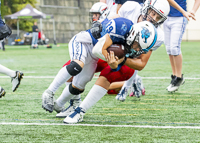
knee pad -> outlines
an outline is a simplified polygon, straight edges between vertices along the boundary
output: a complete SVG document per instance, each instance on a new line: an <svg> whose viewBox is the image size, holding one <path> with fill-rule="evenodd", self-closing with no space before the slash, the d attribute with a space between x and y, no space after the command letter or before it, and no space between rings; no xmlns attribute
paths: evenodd
<svg viewBox="0 0 200 143"><path fill-rule="evenodd" d="M66 67L66 68L68 72L71 76L75 76L81 72L82 71L82 67L80 65L73 61L71 61L71 63L67 66Z"/></svg>
<svg viewBox="0 0 200 143"><path fill-rule="evenodd" d="M69 92L74 95L78 95L83 92L85 91L83 90L84 91L80 91L80 90L73 87L72 84L72 82L69 86Z"/></svg>

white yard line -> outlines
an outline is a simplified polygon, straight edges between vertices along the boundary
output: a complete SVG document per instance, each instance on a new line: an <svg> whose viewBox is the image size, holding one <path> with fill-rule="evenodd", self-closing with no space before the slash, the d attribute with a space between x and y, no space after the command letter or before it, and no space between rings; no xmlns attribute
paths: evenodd
<svg viewBox="0 0 200 143"><path fill-rule="evenodd" d="M51 79L56 77L54 76L25 76L22 78L32 78L45 79ZM142 79L172 79L169 77L142 77ZM184 79L195 80L200 80L200 78L186 78ZM0 78L11 78L8 76L0 76ZM98 78L98 76L94 76L93 78Z"/></svg>
<svg viewBox="0 0 200 143"><path fill-rule="evenodd" d="M158 126L142 125L107 125L91 124L66 124L62 123L64 124L58 123L24 123L8 122L1 122L0 125L40 125L38 126L43 125L41 126L45 125L62 126L84 126L99 127L124 127L139 128L152 128L167 129L165 128L174 129L200 129L200 126Z"/></svg>
<svg viewBox="0 0 200 143"><path fill-rule="evenodd" d="M36 78L41 79L51 79L56 77L54 76L23 76L23 78L31 78L38 79ZM0 78L11 78L8 76L0 76Z"/></svg>

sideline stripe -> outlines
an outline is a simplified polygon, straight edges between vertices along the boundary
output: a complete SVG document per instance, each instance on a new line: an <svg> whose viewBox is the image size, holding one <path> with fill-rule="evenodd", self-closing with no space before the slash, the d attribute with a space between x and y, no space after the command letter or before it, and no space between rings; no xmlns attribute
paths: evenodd
<svg viewBox="0 0 200 143"><path fill-rule="evenodd" d="M55 78L55 76L23 76L23 78L43 78L44 79ZM172 79L169 77L142 77L142 79ZM184 79L193 80L200 80L200 78L186 78ZM8 76L0 76L0 78L11 78ZM94 76L93 78L98 78L98 76Z"/></svg>
<svg viewBox="0 0 200 143"><path fill-rule="evenodd" d="M1 124L0 122L0 125L46 125L50 126L48 125L59 126L84 126L99 127L124 127L139 128L160 128L167 129L165 128L174 129L200 129L200 126L157 126L143 125L145 126L141 125L108 125L92 124L69 124L53 123L21 123L9 122L11 123L6 122L2 122Z"/></svg>
<svg viewBox="0 0 200 143"><path fill-rule="evenodd" d="M132 123L136 124L134 123L141 124L154 124L155 126L162 125L164 126L169 125L180 126L178 125L187 126L200 126L200 123L196 123L182 122L163 122L147 121L120 121L104 120L85 120L82 122L90 122L94 124L94 123L98 123L100 124L105 123L107 124L112 123L131 124ZM59 122L59 123L63 121L64 118L59 118L55 119L0 119L1 122L0 123L9 123L13 121L18 121L13 123L25 123L23 122L31 123L35 123L33 122L37 123L39 122L40 123L46 123L44 122L50 123L48 122L52 123Z"/></svg>

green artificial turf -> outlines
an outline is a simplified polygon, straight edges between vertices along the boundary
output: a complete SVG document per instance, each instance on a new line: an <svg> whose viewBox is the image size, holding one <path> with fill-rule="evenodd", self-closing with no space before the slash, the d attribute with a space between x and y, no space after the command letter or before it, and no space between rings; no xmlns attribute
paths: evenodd
<svg viewBox="0 0 200 143"><path fill-rule="evenodd" d="M196 126L200 127L200 101L200 79L186 79L185 85L182 85L178 91L174 93L168 93L166 89L170 82L171 70L169 59L164 46L162 46L152 54L148 63L144 69L138 73L143 77L162 77L162 79L150 79L144 78L143 81L146 91L146 95L139 98L131 97L127 97L125 102L118 102L113 95L106 95L84 115L84 121L80 124L120 125L133 125L168 126ZM5 75L1 74L0 82L0 86L6 90L6 96L0 99L0 123L42 123L40 124L50 123L63 124L63 119L55 118L56 112L49 113L42 109L41 98L42 94L48 87L63 64L69 60L67 44L60 44L59 48L55 44L51 50L41 45L38 49L32 49L28 46L6 46L6 51L0 51L0 64L1 64L13 70L19 70L24 72L24 76L19 87L16 92L12 92L12 85L9 78ZM166 129L152 128L124 127L108 127L86 126L42 125L11 125L13 124L4 125L0 124L0 142L200 142L199 137L200 129L184 129L170 128ZM185 78L200 78L200 47L199 49L200 42L182 42L183 64L183 73ZM83 100L96 81L95 77L87 85L82 97ZM54 98L58 98L65 86L63 84L56 93ZM66 107L70 104L67 102Z"/></svg>

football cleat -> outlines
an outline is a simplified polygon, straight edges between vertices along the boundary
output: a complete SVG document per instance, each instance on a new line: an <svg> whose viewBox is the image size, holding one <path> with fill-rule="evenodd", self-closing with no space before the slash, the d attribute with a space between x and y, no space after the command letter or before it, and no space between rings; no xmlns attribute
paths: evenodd
<svg viewBox="0 0 200 143"><path fill-rule="evenodd" d="M75 111L76 107L78 107L81 103L81 99L71 99L70 101L70 105L64 110L56 115L57 118L65 118L70 114Z"/></svg>
<svg viewBox="0 0 200 143"><path fill-rule="evenodd" d="M183 77L183 73L181 79L180 77L176 77L173 81L171 87L168 88L168 92L174 92L178 90L181 84L182 86L185 82L185 79Z"/></svg>
<svg viewBox="0 0 200 143"><path fill-rule="evenodd" d="M135 93L133 92L131 92L129 96L131 97L135 96ZM145 95L145 88L143 88L142 91L142 95Z"/></svg>
<svg viewBox="0 0 200 143"><path fill-rule="evenodd" d="M119 92L115 98L117 100L119 100L120 94Z"/></svg>
<svg viewBox="0 0 200 143"><path fill-rule="evenodd" d="M124 102L126 98L128 95L128 89L131 87L125 87L119 92L121 93L117 94L116 99L117 100Z"/></svg>
<svg viewBox="0 0 200 143"><path fill-rule="evenodd" d="M23 79L24 74L20 71L16 71L16 76L11 78L11 82L13 86L12 87L13 92L17 91L15 90L19 87L22 77Z"/></svg>
<svg viewBox="0 0 200 143"><path fill-rule="evenodd" d="M4 96L5 96L6 93L4 89L0 86L0 98Z"/></svg>
<svg viewBox="0 0 200 143"><path fill-rule="evenodd" d="M131 90L131 94L128 96L134 96L138 98L140 98L141 95L145 95L145 88L142 82L142 78L138 75L137 75L135 80L132 85Z"/></svg>
<svg viewBox="0 0 200 143"><path fill-rule="evenodd" d="M83 117L85 113L85 112L81 107L77 107L74 112L73 112L64 119L63 122L67 124L72 124L76 123L81 122L83 121Z"/></svg>
<svg viewBox="0 0 200 143"><path fill-rule="evenodd" d="M48 90L44 90L46 91L42 94L42 108L45 109L45 110L50 112L51 114L53 112L54 106L54 102L53 97L54 95L52 91L51 93L51 91L47 89Z"/></svg>
<svg viewBox="0 0 200 143"><path fill-rule="evenodd" d="M65 110L65 107L64 106L60 107L57 105L56 100L54 103L53 110L57 112L58 113L59 113Z"/></svg>
<svg viewBox="0 0 200 143"><path fill-rule="evenodd" d="M129 87L124 87L124 88L120 94L118 100L124 102L125 101L127 96L128 96L128 91Z"/></svg>
<svg viewBox="0 0 200 143"><path fill-rule="evenodd" d="M175 75L171 75L171 80L170 84L166 89L167 91L170 87L171 88L173 82L176 77Z"/></svg>
<svg viewBox="0 0 200 143"><path fill-rule="evenodd" d="M140 88L140 84L137 84L133 83L134 93L135 97L140 98L141 94L142 96L142 91L141 90L143 89Z"/></svg>

